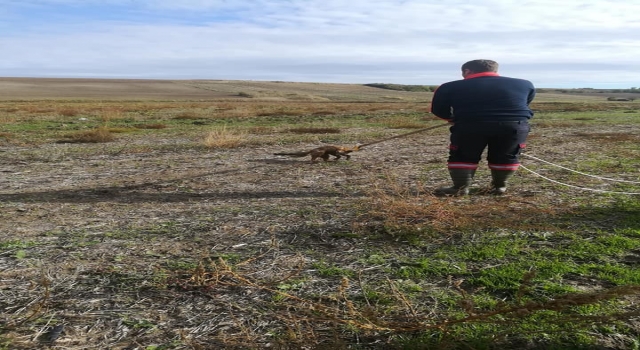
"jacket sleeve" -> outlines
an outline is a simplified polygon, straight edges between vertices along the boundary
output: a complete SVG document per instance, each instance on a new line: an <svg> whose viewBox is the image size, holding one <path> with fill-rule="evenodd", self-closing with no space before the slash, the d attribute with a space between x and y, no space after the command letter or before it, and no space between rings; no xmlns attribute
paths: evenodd
<svg viewBox="0 0 640 350"><path fill-rule="evenodd" d="M531 89L528 96L527 100L527 104L530 104L533 100L534 99L536 94L536 90L532 83L531 85Z"/></svg>
<svg viewBox="0 0 640 350"><path fill-rule="evenodd" d="M431 104L431 112L438 117L447 121L451 121L453 117L451 113L451 106L446 91L446 87L440 86L434 92Z"/></svg>

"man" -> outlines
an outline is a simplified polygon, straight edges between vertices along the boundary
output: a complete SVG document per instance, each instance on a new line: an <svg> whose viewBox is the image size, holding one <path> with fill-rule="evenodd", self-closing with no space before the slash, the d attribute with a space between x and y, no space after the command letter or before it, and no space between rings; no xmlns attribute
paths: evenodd
<svg viewBox="0 0 640 350"><path fill-rule="evenodd" d="M433 96L431 110L433 114L452 123L450 138L448 169L454 186L440 188L435 191L435 195L467 195L484 149L488 147L487 159L492 178L491 193L499 195L505 193L507 181L519 167L519 153L524 147L530 129L528 120L534 115L529 106L535 96L535 89L531 81L499 76L498 71L498 62L482 59L465 62L461 67L463 79L445 83L438 87Z"/></svg>

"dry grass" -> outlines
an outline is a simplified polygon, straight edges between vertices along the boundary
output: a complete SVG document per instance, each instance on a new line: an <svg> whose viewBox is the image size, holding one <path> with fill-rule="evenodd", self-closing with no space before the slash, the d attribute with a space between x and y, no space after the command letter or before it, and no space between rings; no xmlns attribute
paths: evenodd
<svg viewBox="0 0 640 350"><path fill-rule="evenodd" d="M630 102L610 102L594 100L592 101L586 101L582 103L577 103L574 101L569 101L555 102L545 101L543 94L531 104L531 108L536 112L587 112L602 111L621 110L638 109L638 103Z"/></svg>
<svg viewBox="0 0 640 350"><path fill-rule="evenodd" d="M392 117L386 118L382 120L382 123L386 125L390 128L397 129L415 129L424 128L424 124L418 123L413 119L401 116L394 116Z"/></svg>
<svg viewBox="0 0 640 350"><path fill-rule="evenodd" d="M192 111L185 111L178 113L174 118L174 119L183 120L195 120L203 118L198 114Z"/></svg>
<svg viewBox="0 0 640 350"><path fill-rule="evenodd" d="M632 133L626 133L622 132L616 133L605 132L591 133L578 132L573 135L583 139L589 139L594 140L600 142L608 143L629 142L636 142L640 141L640 135Z"/></svg>
<svg viewBox="0 0 640 350"><path fill-rule="evenodd" d="M300 128L291 128L286 130L286 132L298 134L337 134L341 132L341 130L337 128L322 128L306 127L302 127Z"/></svg>
<svg viewBox="0 0 640 350"><path fill-rule="evenodd" d="M24 107L24 111L31 114L43 114L56 112L54 108L35 106L32 105L28 105Z"/></svg>
<svg viewBox="0 0 640 350"><path fill-rule="evenodd" d="M56 112L62 116L69 117L70 117L78 115L82 113L82 112L76 109L70 108L63 108L59 110Z"/></svg>
<svg viewBox="0 0 640 350"><path fill-rule="evenodd" d="M25 140L19 147L3 147L2 232L0 263L0 348L103 349L312 349L488 348L500 341L553 347L571 323L598 340L617 339L621 344L638 335L636 305L639 291L635 285L613 287L608 277L582 270L556 270L550 264L534 270L541 262L600 268L614 262L628 267L629 281L638 258L637 248L619 248L619 255L598 252L566 258L572 245L611 238L610 250L635 240L637 224L625 224L636 209L605 208L611 197L582 196L521 177L512 194L502 197L484 196L482 188L463 198L440 198L430 195L431 186L445 179L445 130L412 138L390 140L362 150L350 161L333 162L311 167L304 161L273 158L271 144L321 142L319 134L343 133L338 137L329 134L321 141L361 137L369 141L405 133L391 128L417 128L420 114L432 120L424 94L390 103L383 93L369 99L353 94L352 87L337 86L338 92L323 93L325 100L292 101L285 92L270 94L260 83L227 87L228 92L248 91L254 98L226 100L116 101L9 101L0 108L5 138ZM163 132L139 132L119 137L119 142L108 145L54 145L48 150L28 142L30 137L54 136L100 123L105 126L75 134L78 138L87 132L169 128ZM579 122L592 119L579 117L549 120L551 129L531 138L546 157L570 158L582 151L567 147L559 157L557 146L578 129L586 135L574 135L576 139L594 136ZM492 287L471 281L487 271L512 264L516 288ZM490 256L496 243L523 245L511 255L472 260L463 256L483 250ZM583 110L589 106L537 103L539 110ZM56 112L65 109L83 111L89 121L61 117ZM226 125L203 135L202 127L188 120L202 118L206 125ZM312 96L321 87L301 83L299 96ZM635 166L636 152L625 144L630 166ZM568 281L576 282L582 293L568 292ZM228 83L201 83L200 87L214 89ZM476 343L483 329L489 336L485 343ZM425 336L403 346L399 340ZM258 147L234 149L250 143ZM313 135L287 135L283 131ZM580 202L592 210L580 210Z"/></svg>
<svg viewBox="0 0 640 350"><path fill-rule="evenodd" d="M148 124L135 124L134 127L138 129L164 129L168 127L166 124L162 123L152 123Z"/></svg>
<svg viewBox="0 0 640 350"><path fill-rule="evenodd" d="M292 266L292 272L275 281L261 281L251 276L256 272L247 269L244 265L265 259L269 254L265 253L233 265L222 259L215 260L203 259L194 270L182 272L171 277L170 286L181 292L195 292L212 296L219 292L244 291L248 294L267 294L277 301L278 307L259 311L262 319L271 319L274 323L285 325L287 330L280 338L280 346L291 347L326 344L329 336L325 330L339 328L356 329L362 337L391 333L398 334L435 330L447 335L459 324L502 324L505 330L503 334L496 334L496 341L509 335L506 329L524 319L537 313L554 312L558 316L547 319L548 325L569 323L585 326L600 323L608 323L640 316L640 311L621 312L597 317L587 317L571 312L576 308L640 294L640 286L624 286L591 293L571 293L544 301L533 301L526 298L536 273L531 271L523 276L516 298L504 302L489 310L477 304L473 295L461 287L463 280L448 280L449 287L460 295L457 302L463 312L455 316L441 317L426 315L419 304L403 290L400 282L387 279L378 286L387 291L389 298L383 305L376 305L367 300L355 299L353 295L367 295L361 276L352 279L344 276L320 298L309 298L275 287L295 280L301 274L303 266ZM240 331L235 336L225 335L217 339L228 346L252 346L263 337L241 323L247 322L234 317L233 322ZM346 343L339 341L332 346L339 348L348 348ZM446 349L446 342L435 348Z"/></svg>
<svg viewBox="0 0 640 350"><path fill-rule="evenodd" d="M328 110L316 110L318 111L314 111L310 114L317 116L335 115L336 113L337 115L338 111Z"/></svg>
<svg viewBox="0 0 640 350"><path fill-rule="evenodd" d="M204 137L203 144L206 148L214 149L221 148L235 148L246 144L247 140L247 134L244 132L233 130L229 130L225 128L219 128L221 129L212 130Z"/></svg>
<svg viewBox="0 0 640 350"><path fill-rule="evenodd" d="M571 214L572 209L552 207L539 200L527 200L505 197L501 198L489 195L490 188L474 190L474 196L466 198L444 197L436 197L426 190L418 191L399 182L388 174L383 181L372 179L368 194L368 199L364 205L366 218L381 222L391 235L399 233L408 234L436 232L440 238L448 238L445 234L456 234L460 232L489 229L497 227L509 227L515 230L547 230L550 218ZM417 188L426 188L421 184L416 184ZM364 217L361 221L367 221Z"/></svg>
<svg viewBox="0 0 640 350"><path fill-rule="evenodd" d="M110 142L114 140L115 138L112 132L109 128L105 127L99 127L94 129L90 130L76 132L67 136L64 140L60 140L59 142L64 143L101 143Z"/></svg>
<svg viewBox="0 0 640 350"><path fill-rule="evenodd" d="M254 126L247 128L247 133L257 135L268 135L272 134L276 132L276 128L275 127L263 126Z"/></svg>
<svg viewBox="0 0 640 350"><path fill-rule="evenodd" d="M122 119L125 118L125 113L122 108L116 107L109 107L111 108L107 108L103 109L99 115L104 123L106 124L111 121L117 121Z"/></svg>

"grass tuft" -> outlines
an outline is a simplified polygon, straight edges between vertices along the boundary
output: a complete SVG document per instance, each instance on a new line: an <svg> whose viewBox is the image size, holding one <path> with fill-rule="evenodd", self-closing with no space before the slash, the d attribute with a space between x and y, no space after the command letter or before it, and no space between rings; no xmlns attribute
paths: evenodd
<svg viewBox="0 0 640 350"><path fill-rule="evenodd" d="M112 132L106 127L99 127L94 129L85 131L81 131L68 135L66 139L58 141L61 143L101 143L110 142L114 140L115 138Z"/></svg>
<svg viewBox="0 0 640 350"><path fill-rule="evenodd" d="M247 143L247 135L243 132L227 130L226 128L219 128L221 129L212 130L204 137L203 144L206 148L214 149L219 148L234 148L239 147Z"/></svg>
<svg viewBox="0 0 640 350"><path fill-rule="evenodd" d="M79 115L81 112L79 110L70 108L65 108L58 110L58 114L62 115L60 116L70 117Z"/></svg>

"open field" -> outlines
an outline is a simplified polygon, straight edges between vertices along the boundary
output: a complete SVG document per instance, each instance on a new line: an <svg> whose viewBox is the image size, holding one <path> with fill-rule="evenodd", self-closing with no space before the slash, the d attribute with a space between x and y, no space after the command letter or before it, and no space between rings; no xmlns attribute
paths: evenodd
<svg viewBox="0 0 640 350"><path fill-rule="evenodd" d="M310 164L309 158L278 157L273 152L307 150L323 144L350 145L370 143L443 123L428 113L430 93L401 92L348 84L218 81L123 81L2 78L0 86L0 349L346 349L637 349L640 345L640 200L640 165L640 102L609 102L606 97L563 94L540 94L532 107L536 112L523 166L552 180L597 191L587 191L550 182L522 168L503 197L488 196L489 170L481 166L470 197L438 198L430 194L435 187L449 183L446 165L448 134L445 127L373 144L353 153L351 159ZM585 176L527 157L532 156L603 179Z"/></svg>
<svg viewBox="0 0 640 350"><path fill-rule="evenodd" d="M0 78L0 99L4 100L41 99L45 98L60 99L145 100L175 100L246 99L270 101L296 100L315 101L372 101L425 100L425 94L419 93L391 91L354 84L329 84L309 83L242 81L210 80L130 80L108 79L62 79Z"/></svg>
<svg viewBox="0 0 640 350"><path fill-rule="evenodd" d="M219 100L228 99L232 101L244 100L259 101L320 101L399 102L429 102L431 97L430 93L387 90L356 84L342 84L260 81L198 80L149 80L37 78L0 78L0 101L15 100L63 99L74 100L115 100L120 101L143 100L166 100L173 101L196 100ZM604 100L608 97L634 97L638 94L620 93L600 93L577 90L572 94L569 89L568 93L543 93L538 97L537 101L590 101L594 102Z"/></svg>

